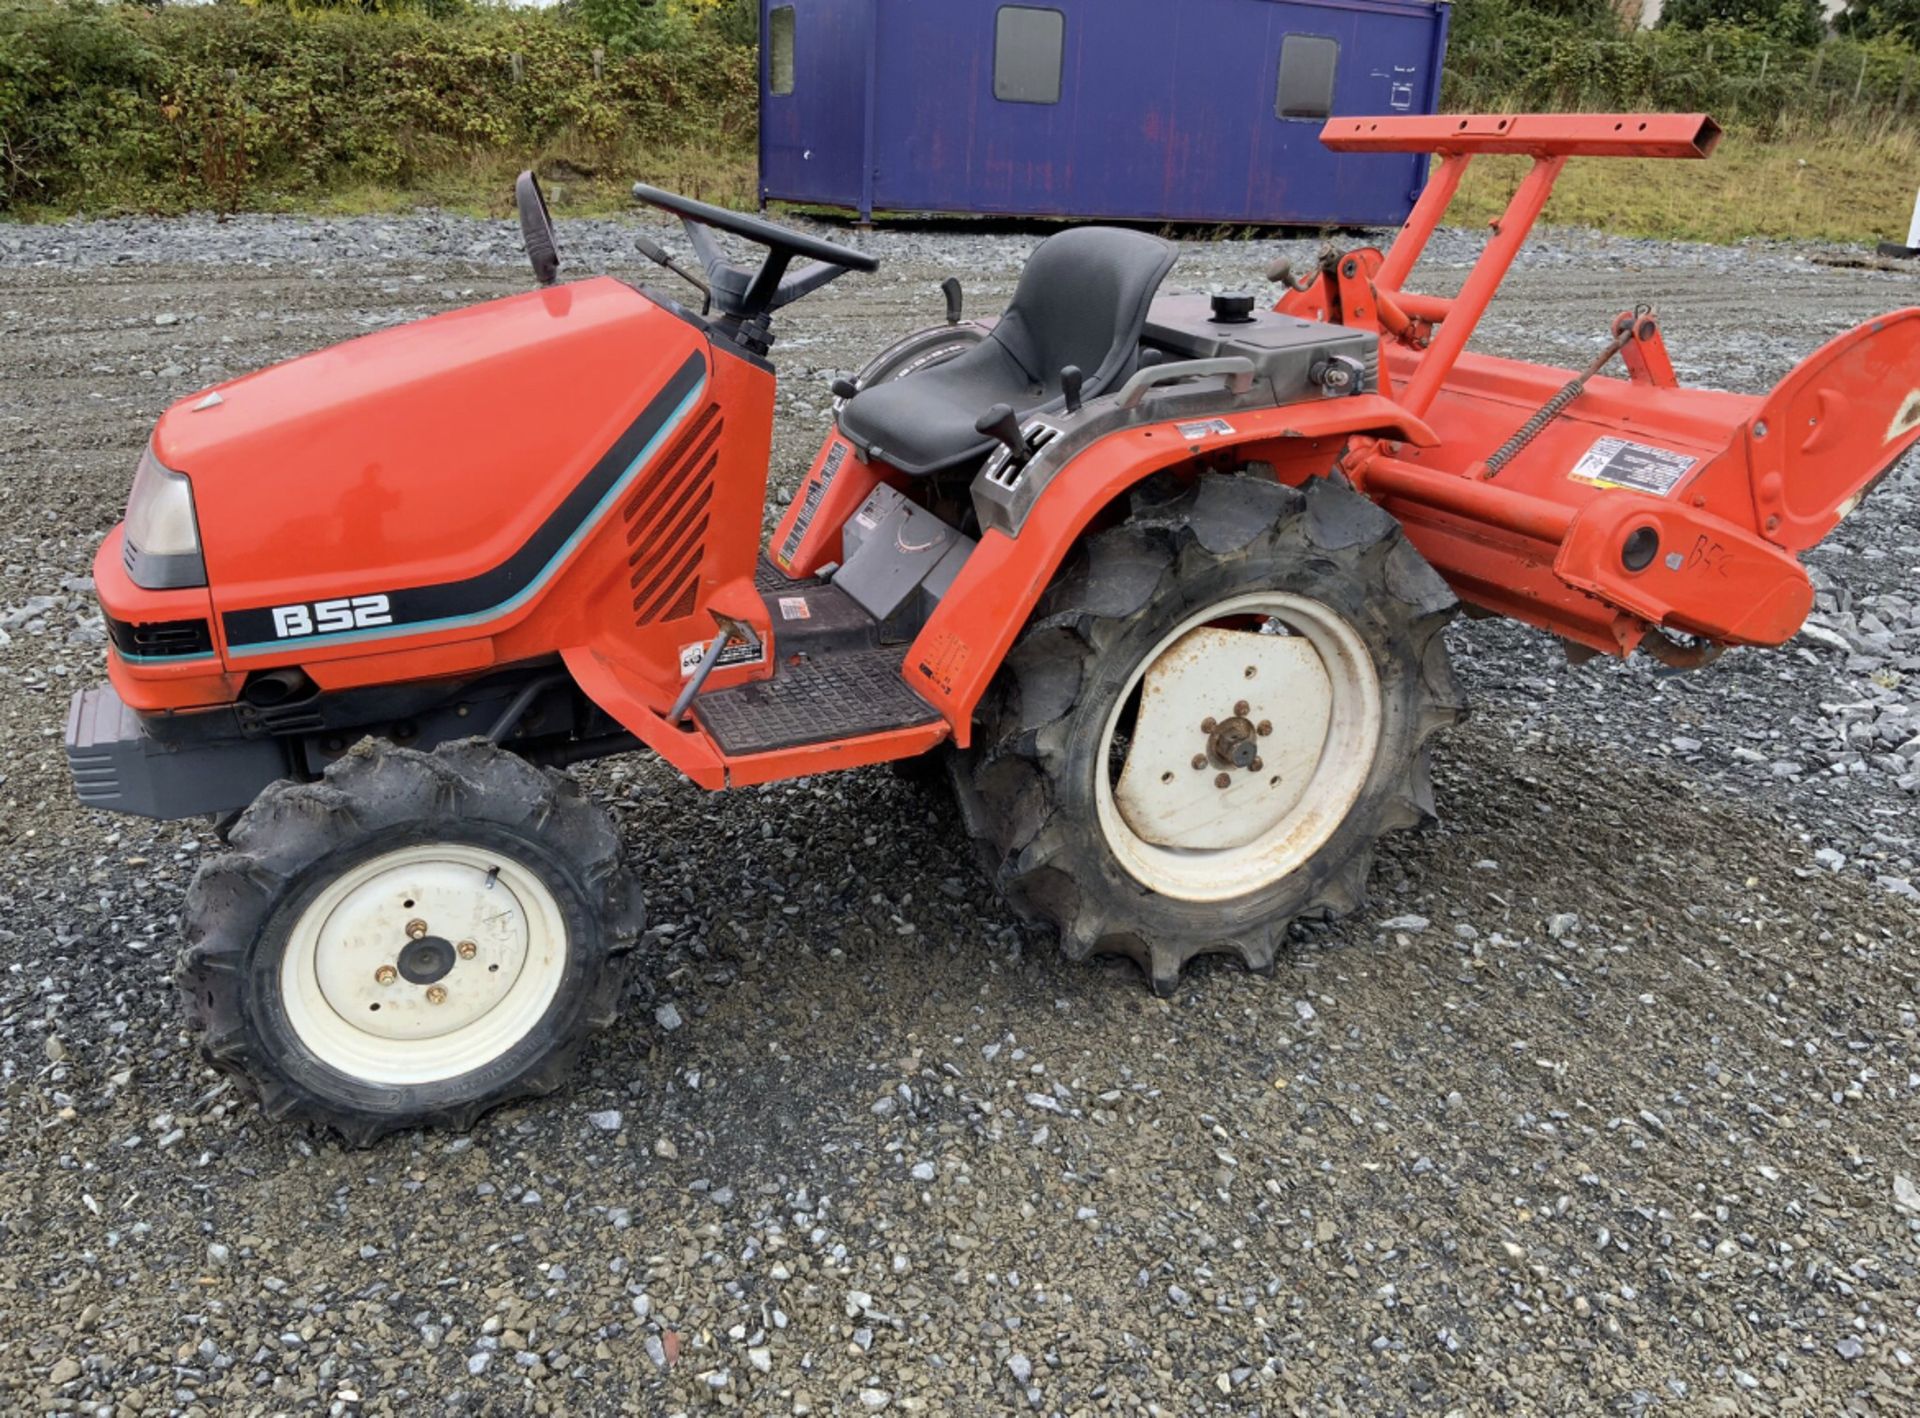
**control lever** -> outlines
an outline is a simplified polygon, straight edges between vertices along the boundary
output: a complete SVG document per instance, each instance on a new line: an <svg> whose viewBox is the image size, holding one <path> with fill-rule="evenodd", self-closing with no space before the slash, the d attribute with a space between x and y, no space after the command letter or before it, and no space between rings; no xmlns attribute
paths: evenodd
<svg viewBox="0 0 1920 1418"><path fill-rule="evenodd" d="M957 325L962 318L963 300L963 287L958 277L950 276L942 280L939 287L945 299L945 320L948 325Z"/></svg>
<svg viewBox="0 0 1920 1418"><path fill-rule="evenodd" d="M1065 413L1070 416L1078 413L1082 407L1083 371L1076 365L1067 365L1060 371L1060 380L1065 399Z"/></svg>
<svg viewBox="0 0 1920 1418"><path fill-rule="evenodd" d="M1017 414L1010 405L1000 403L994 405L976 421L976 432L993 437L1006 447L1013 462L1023 466L1031 456L1031 450L1022 431Z"/></svg>
<svg viewBox="0 0 1920 1418"><path fill-rule="evenodd" d="M1296 292L1304 292L1310 288L1318 273L1303 278L1294 276L1291 259L1279 258L1270 264L1266 272L1267 281L1283 285Z"/></svg>
<svg viewBox="0 0 1920 1418"><path fill-rule="evenodd" d="M686 281L700 291L707 304L703 308L703 315L711 304L711 290L708 281L680 266L662 246L645 235L636 235L636 244L642 255Z"/></svg>

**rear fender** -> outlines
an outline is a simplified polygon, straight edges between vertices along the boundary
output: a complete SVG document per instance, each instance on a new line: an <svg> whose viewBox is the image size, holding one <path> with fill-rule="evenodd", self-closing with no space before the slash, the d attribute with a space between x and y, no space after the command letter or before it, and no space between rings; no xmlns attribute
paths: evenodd
<svg viewBox="0 0 1920 1418"><path fill-rule="evenodd" d="M972 714L998 667L1074 545L1100 514L1153 472L1176 467L1224 470L1251 462L1271 463L1282 482L1297 483L1330 469L1352 436L1370 435L1430 446L1435 436L1423 422L1384 397L1370 395L1234 412L1230 431L1196 433L1193 421L1173 420L1121 429L1081 450L1048 483L1015 533L988 529L906 655L904 671L910 683L946 716L959 747L970 743Z"/></svg>
<svg viewBox="0 0 1920 1418"><path fill-rule="evenodd" d="M1802 362L1774 389L1728 453L1747 456L1757 526L1768 540L1793 553L1815 546L1856 505L1862 493L1920 438L1920 308L1908 308L1876 318L1833 339Z"/></svg>

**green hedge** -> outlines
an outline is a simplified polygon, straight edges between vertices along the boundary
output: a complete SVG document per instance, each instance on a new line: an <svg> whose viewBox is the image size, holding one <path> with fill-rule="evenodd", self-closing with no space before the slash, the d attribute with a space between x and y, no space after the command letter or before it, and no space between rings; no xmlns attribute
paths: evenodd
<svg viewBox="0 0 1920 1418"><path fill-rule="evenodd" d="M294 201L357 183L406 189L426 173L461 163L477 152L541 153L561 144L577 163L638 147L751 150L755 128L755 68L752 50L699 36L671 50L599 53L589 32L552 11L484 11L454 19L212 5L158 10L40 0L0 0L0 202L76 211L234 209Z"/></svg>
<svg viewBox="0 0 1920 1418"><path fill-rule="evenodd" d="M548 156L612 176L634 173L636 156L686 153L695 177L725 166L740 198L749 192L757 94L748 0L574 0L563 10L516 11L394 0L384 6L331 0L262 0L157 9L74 0L0 0L0 207L55 212L226 210L298 205L353 187L411 194L466 172L493 191L500 166ZM1459 0L1444 78L1443 105L1450 110L1705 110L1759 134L1913 128L1920 101L1920 58L1897 39L1837 39L1812 47L1717 23L1702 29L1626 30L1600 0Z"/></svg>
<svg viewBox="0 0 1920 1418"><path fill-rule="evenodd" d="M1896 39L1832 39L1817 45L1796 45L1763 32L1716 24L1703 29L1624 30L1607 15L1601 21L1548 14L1517 0L1463 0L1445 64L1444 106L1455 111L1703 111L1769 136L1783 127L1804 131L1841 123L1852 129L1891 122L1911 127L1920 108L1920 56Z"/></svg>

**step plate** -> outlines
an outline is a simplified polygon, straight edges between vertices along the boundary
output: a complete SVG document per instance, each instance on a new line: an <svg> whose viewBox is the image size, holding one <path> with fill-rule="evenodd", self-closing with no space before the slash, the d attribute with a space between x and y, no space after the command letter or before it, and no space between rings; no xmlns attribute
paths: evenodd
<svg viewBox="0 0 1920 1418"><path fill-rule="evenodd" d="M755 569L755 589L762 594L789 593L814 587L821 584L816 577L794 578L789 576L763 555L757 561Z"/></svg>
<svg viewBox="0 0 1920 1418"><path fill-rule="evenodd" d="M730 758L871 734L929 723L940 717L935 709L913 692L900 675L906 647L897 646L840 653L777 666L775 678L700 696L692 706L696 719Z"/></svg>

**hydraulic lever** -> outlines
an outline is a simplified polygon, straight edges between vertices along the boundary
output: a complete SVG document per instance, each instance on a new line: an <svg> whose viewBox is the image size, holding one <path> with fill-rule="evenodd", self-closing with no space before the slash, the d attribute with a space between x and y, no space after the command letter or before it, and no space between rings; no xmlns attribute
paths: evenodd
<svg viewBox="0 0 1920 1418"><path fill-rule="evenodd" d="M706 315L711 305L711 288L706 280L683 267L660 245L642 233L636 237L636 244L644 256L686 281L700 291L703 297L702 313Z"/></svg>
<svg viewBox="0 0 1920 1418"><path fill-rule="evenodd" d="M1083 405L1082 397L1084 378L1082 370L1077 365L1068 365L1063 367L1060 373L1060 380L1064 397L1064 412L1070 416L1078 413Z"/></svg>

